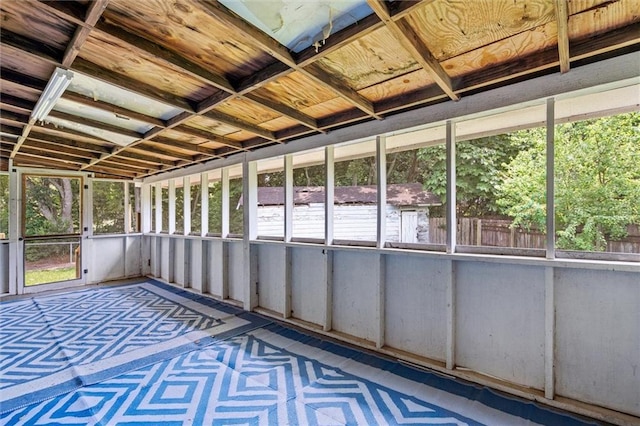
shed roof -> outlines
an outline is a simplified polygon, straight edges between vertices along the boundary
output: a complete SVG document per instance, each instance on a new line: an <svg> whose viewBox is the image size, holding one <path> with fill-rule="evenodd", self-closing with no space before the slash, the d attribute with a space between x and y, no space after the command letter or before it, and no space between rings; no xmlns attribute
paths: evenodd
<svg viewBox="0 0 640 426"><path fill-rule="evenodd" d="M409 183L407 184L391 184L387 186L387 204L397 206L432 206L441 205L441 199L430 191L423 190L421 183ZM364 185L362 186L338 186L334 188L334 204L377 204L377 187L373 185ZM325 190L323 186L310 186L308 187L294 187L294 205L325 202ZM258 187L258 204L263 206L284 205L284 187Z"/></svg>
<svg viewBox="0 0 640 426"><path fill-rule="evenodd" d="M630 0L552 1L548 0L400 1L374 0L257 2L176 0L117 0L39 1L3 0L0 4L0 170L7 170L10 158L14 165L92 172L100 177L142 178L242 152L298 140L361 122L379 120L416 107L453 102L466 96L546 74L569 71L584 65L640 50L640 1ZM40 123L31 115L57 68L73 72L71 83Z"/></svg>

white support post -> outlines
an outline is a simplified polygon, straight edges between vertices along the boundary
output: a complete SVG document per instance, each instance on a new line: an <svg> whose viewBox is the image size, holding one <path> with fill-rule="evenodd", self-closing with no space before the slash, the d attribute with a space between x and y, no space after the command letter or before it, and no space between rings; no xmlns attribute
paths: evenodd
<svg viewBox="0 0 640 426"><path fill-rule="evenodd" d="M456 207L456 170L455 159L456 155L455 148L455 124L450 119L446 123L446 218L447 230L446 247L447 253L455 253L456 249L456 230L457 226Z"/></svg>
<svg viewBox="0 0 640 426"><path fill-rule="evenodd" d="M191 232L191 193L190 176L184 176L183 179L183 234L188 236Z"/></svg>
<svg viewBox="0 0 640 426"><path fill-rule="evenodd" d="M200 235L203 237L207 235L209 231L208 227L209 225L209 200L208 173L204 172L200 174L201 196L201 231Z"/></svg>
<svg viewBox="0 0 640 426"><path fill-rule="evenodd" d="M334 151L334 146L327 146L325 149L325 245L329 246L333 244L334 238L334 206L335 174Z"/></svg>
<svg viewBox="0 0 640 426"><path fill-rule="evenodd" d="M456 285L455 262L452 258L449 258L448 278L446 277L446 330L446 368L452 370L455 366L455 352L456 330L456 325L455 321L456 315Z"/></svg>
<svg viewBox="0 0 640 426"><path fill-rule="evenodd" d="M294 205L293 182L293 156L290 154L284 156L284 173L285 177L284 182L284 242L291 242L293 234L293 213Z"/></svg>
<svg viewBox="0 0 640 426"><path fill-rule="evenodd" d="M9 253L9 294L18 294L18 280L23 281L19 277L23 276L22 266L24 262L18 261L20 238L19 223L20 205L21 199L20 194L19 175L16 169L13 168L13 160L9 160Z"/></svg>
<svg viewBox="0 0 640 426"><path fill-rule="evenodd" d="M93 235L93 184L94 180L92 175L85 175L81 180L81 197L83 217L80 232L80 248L81 252L80 259L80 279L83 284L96 281L91 276L94 272L93 268L88 265L90 260L97 261L97 253L94 252L93 245L93 240L89 238Z"/></svg>
<svg viewBox="0 0 640 426"><path fill-rule="evenodd" d="M554 186L555 176L555 167L554 163L555 157L554 153L555 137L555 103L553 98L547 99L546 107L546 210L547 214L546 221L546 255L547 259L551 259L555 258L555 208L554 204L555 190Z"/></svg>
<svg viewBox="0 0 640 426"><path fill-rule="evenodd" d="M81 198L83 204L82 208L83 216L81 219L82 223L81 226L87 228L87 231L80 230L82 235L93 236L93 196L95 180L91 177L86 177L81 180L82 186L80 189ZM83 189L85 185L88 189ZM125 208L126 210L126 203Z"/></svg>
<svg viewBox="0 0 640 426"><path fill-rule="evenodd" d="M290 154L284 156L284 172L285 176L284 185L284 243L292 242L293 232L293 211L294 205L293 182L293 156ZM285 319L291 317L292 307L292 247L285 247L285 253L284 272L285 276L282 289L283 295L283 310L282 314Z"/></svg>
<svg viewBox="0 0 640 426"><path fill-rule="evenodd" d="M378 257L379 268L378 269L378 276L376 281L377 287L376 292L378 293L376 311L378 332L376 339L376 348L381 349L385 343L385 289L386 285L385 281L386 275L386 256L379 252Z"/></svg>
<svg viewBox="0 0 640 426"><path fill-rule="evenodd" d="M163 227L162 218L163 217L162 210L162 184L163 183L159 182L155 184L155 233L157 234L161 233Z"/></svg>
<svg viewBox="0 0 640 426"><path fill-rule="evenodd" d="M227 238L229 234L229 207L230 203L229 196L229 170L226 168L222 168L221 173L221 190L222 194L221 207L222 211L221 214L221 234L222 238Z"/></svg>
<svg viewBox="0 0 640 426"><path fill-rule="evenodd" d="M131 207L129 194L130 190L130 185L133 185L133 182L124 182L124 230L125 234L129 234L132 228L131 223L132 225L131 216Z"/></svg>
<svg viewBox="0 0 640 426"><path fill-rule="evenodd" d="M143 233L148 233L152 231L151 227L152 223L151 212L151 206L153 201L151 198L151 185L147 184L143 184L141 188L141 218L140 231Z"/></svg>
<svg viewBox="0 0 640 426"><path fill-rule="evenodd" d="M170 235L174 234L176 230L176 206L175 183L175 179L170 179L168 189L168 225L167 230Z"/></svg>
<svg viewBox="0 0 640 426"><path fill-rule="evenodd" d="M325 291L325 305L323 329L324 331L328 331L332 330L333 306L333 251L326 247L323 251L323 255L325 263L325 280L326 284Z"/></svg>
<svg viewBox="0 0 640 426"><path fill-rule="evenodd" d="M249 162L245 160L243 163L243 218L244 230L243 234L244 284L244 309L250 311L258 306L257 269L257 259L251 245L251 241L257 239L257 162Z"/></svg>
<svg viewBox="0 0 640 426"><path fill-rule="evenodd" d="M554 355L555 349L555 318L554 269L552 265L545 267L545 352L544 350L545 358L545 384L544 391L546 399L554 399L555 393L555 359Z"/></svg>
<svg viewBox="0 0 640 426"><path fill-rule="evenodd" d="M376 138L376 155L377 177L377 248L384 248L386 241L386 229L387 179L386 156L386 136L383 135Z"/></svg>

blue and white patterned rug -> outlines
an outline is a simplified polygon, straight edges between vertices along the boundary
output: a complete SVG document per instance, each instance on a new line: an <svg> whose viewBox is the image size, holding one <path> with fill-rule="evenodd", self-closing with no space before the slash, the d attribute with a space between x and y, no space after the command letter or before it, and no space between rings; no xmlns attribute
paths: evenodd
<svg viewBox="0 0 640 426"><path fill-rule="evenodd" d="M226 306L149 280L140 284L92 290L1 304L1 425L216 425L239 424L272 425L367 425L420 424L477 425L585 424L575 418L547 410L535 404L503 397L489 390L412 368L309 336ZM75 379L73 386L57 378L63 371ZM45 393L33 384L50 383ZM27 394L19 395L16 389L23 391L31 386Z"/></svg>

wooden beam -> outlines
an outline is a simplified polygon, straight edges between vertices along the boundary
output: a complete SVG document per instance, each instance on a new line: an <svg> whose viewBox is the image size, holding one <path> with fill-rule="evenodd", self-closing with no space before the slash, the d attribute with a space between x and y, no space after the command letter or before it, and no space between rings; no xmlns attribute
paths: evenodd
<svg viewBox="0 0 640 426"><path fill-rule="evenodd" d="M10 95L6 94L2 94L0 97L0 107L3 109L10 109L14 112L25 112L29 115L35 106L35 103L27 100Z"/></svg>
<svg viewBox="0 0 640 426"><path fill-rule="evenodd" d="M23 155L27 155L32 157L36 157L44 159L53 159L59 161L63 161L69 163L80 165L87 164L89 160L83 158L79 158L75 156L67 155L59 153L55 155L51 155L50 151L45 151L35 148L23 144L19 152Z"/></svg>
<svg viewBox="0 0 640 426"><path fill-rule="evenodd" d="M241 143L209 132L191 127L185 125L181 125L173 128L173 130L187 135L200 138L209 141L218 143L238 150L242 150L244 149ZM155 140L159 138L155 137L149 140Z"/></svg>
<svg viewBox="0 0 640 426"><path fill-rule="evenodd" d="M195 153L200 153L211 157L220 158L215 149L211 148L204 147L200 145L182 141L166 138L161 137L157 137L149 141L151 142L174 147L182 149L191 151Z"/></svg>
<svg viewBox="0 0 640 426"><path fill-rule="evenodd" d="M386 0L367 0L368 4L385 24L388 29L394 37L412 56L452 100L459 100L459 96L454 92L451 79L442 66L429 50L412 27L403 19L394 20L387 6Z"/></svg>
<svg viewBox="0 0 640 426"><path fill-rule="evenodd" d="M29 139L54 143L60 145L73 147L77 149L105 154L109 154L111 152L112 148L102 145L106 142L96 140L94 144L69 138L58 137L41 131L41 127L34 127L29 135Z"/></svg>
<svg viewBox="0 0 640 426"><path fill-rule="evenodd" d="M149 144L153 141L146 141L146 142L136 145L135 149L143 150L150 154L154 154L172 158L175 159L187 161L192 161L193 159L192 155L178 153L174 151L167 149L161 148L156 145Z"/></svg>
<svg viewBox="0 0 640 426"><path fill-rule="evenodd" d="M554 0L557 27L558 49L560 68L561 73L565 73L569 71L570 67L569 36L568 38L568 9L567 0Z"/></svg>
<svg viewBox="0 0 640 426"><path fill-rule="evenodd" d="M64 170L78 170L77 165L67 163L63 161L50 158L43 158L19 152L13 159L14 163L14 166L40 166L48 168L54 168Z"/></svg>
<svg viewBox="0 0 640 426"><path fill-rule="evenodd" d="M167 160L163 158L155 157L148 155L142 154L128 150L124 151L117 153L118 157L123 157L150 163L154 165L165 165L174 166L177 162L172 160ZM94 163L89 166L95 165Z"/></svg>
<svg viewBox="0 0 640 426"><path fill-rule="evenodd" d="M92 27L95 25L101 15L108 5L109 0L95 0L89 3L89 7L84 20L86 26L79 26L76 30L72 39L68 45L63 57L62 64L65 67L70 67L88 37Z"/></svg>

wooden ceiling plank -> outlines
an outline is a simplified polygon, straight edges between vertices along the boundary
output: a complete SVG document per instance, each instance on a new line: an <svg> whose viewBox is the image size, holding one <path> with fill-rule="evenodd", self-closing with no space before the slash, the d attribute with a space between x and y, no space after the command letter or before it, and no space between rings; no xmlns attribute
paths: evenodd
<svg viewBox="0 0 640 426"><path fill-rule="evenodd" d="M123 157L141 161L146 162L157 165L167 165L172 166L176 164L176 161L171 160L167 160L163 158L155 157L143 154L140 154L136 152L132 152L129 150L126 151L124 150L117 154L118 157ZM91 164L92 166L96 164Z"/></svg>
<svg viewBox="0 0 640 426"><path fill-rule="evenodd" d="M569 21L567 0L554 0L557 27L558 49L560 68L561 73L567 73L570 69L570 56L569 47L568 24L568 19Z"/></svg>
<svg viewBox="0 0 640 426"><path fill-rule="evenodd" d="M157 147L157 146L150 145L144 142L136 145L135 149L143 150L150 154L156 154L165 156L173 158L177 160L191 161L193 159L193 155L182 154L177 152Z"/></svg>
<svg viewBox="0 0 640 426"><path fill-rule="evenodd" d="M208 84L228 93L235 93L235 90L231 83L224 77L209 71L194 63L188 60L182 56L164 47L149 41L132 33L125 31L120 27L104 22L100 22L96 25L95 29L121 41L136 49L149 54L163 61L176 67L190 75Z"/></svg>
<svg viewBox="0 0 640 426"><path fill-rule="evenodd" d="M48 168L54 168L64 170L77 170L77 165L69 164L69 163L51 158L44 158L36 156L32 156L28 154L19 152L13 159L14 161L14 166L26 166L33 165L42 166Z"/></svg>
<svg viewBox="0 0 640 426"><path fill-rule="evenodd" d="M318 127L316 120L314 118L302 113L295 109L280 103L273 102L259 97L253 94L249 93L242 97L261 106L267 107L270 110L283 116L291 118L300 123L314 130L325 133L324 131Z"/></svg>
<svg viewBox="0 0 640 426"><path fill-rule="evenodd" d="M104 166L100 165L101 166L94 166L86 170L89 172L94 173L94 175L97 175L122 178L127 179L133 179L138 177L140 174L126 169L122 169L115 167Z"/></svg>
<svg viewBox="0 0 640 426"><path fill-rule="evenodd" d="M68 21L79 26L85 26L88 24L85 22L86 12L81 9L81 5L75 2L59 1L55 2L35 0L21 0L26 3L30 3L34 7L41 8L52 14L53 14L64 20Z"/></svg>
<svg viewBox="0 0 640 426"><path fill-rule="evenodd" d="M174 130L184 134L196 137L221 144L239 150L244 150L243 144L237 141L231 140L222 136L215 135L209 132L199 129L182 125L184 126L175 127Z"/></svg>
<svg viewBox="0 0 640 426"><path fill-rule="evenodd" d="M30 114L34 107L35 107L35 103L10 95L3 94L0 97L0 107L4 109L5 108L11 108L14 112L18 111L23 112Z"/></svg>
<svg viewBox="0 0 640 426"><path fill-rule="evenodd" d="M89 7L84 20L86 26L79 26L76 30L73 37L68 45L63 57L62 64L65 67L70 67L80 51L80 50L87 39L92 28L96 23L108 5L109 0L95 0L89 3Z"/></svg>
<svg viewBox="0 0 640 426"><path fill-rule="evenodd" d="M2 110L0 113L0 120L4 123L22 126L28 124L29 116L27 116L10 112L11 111Z"/></svg>
<svg viewBox="0 0 640 426"><path fill-rule="evenodd" d="M373 105L369 100L365 98L356 91L337 78L327 73L315 64L312 64L301 70L304 70L303 74L309 77L321 86L332 91L342 98L346 100L364 112L373 117L379 119L383 118L375 112Z"/></svg>
<svg viewBox="0 0 640 426"><path fill-rule="evenodd" d="M29 147L49 152L56 153L61 153L89 160L94 159L100 157L100 154L87 151L80 150L70 146L57 144L56 143L39 141L37 139L33 139L29 136L25 141L23 145L23 149Z"/></svg>
<svg viewBox="0 0 640 426"><path fill-rule="evenodd" d="M103 161L99 165L95 165L92 167L99 167L103 166L107 167L120 168L126 170L132 168L140 170L143 172L156 171L160 169L159 166L155 168L146 163L136 161L115 156Z"/></svg>
<svg viewBox="0 0 640 426"><path fill-rule="evenodd" d="M412 27L403 19L394 20L388 8L385 0L367 0L368 4L385 24L394 37L412 56L452 100L459 100L459 96L454 92L451 79L442 66L425 45Z"/></svg>
<svg viewBox="0 0 640 426"><path fill-rule="evenodd" d="M89 160L88 159L80 158L74 156L58 153L53 157L50 152L31 147L27 145L23 144L20 150L20 154L35 157L46 159L52 159L69 163L80 165L88 164Z"/></svg>
<svg viewBox="0 0 640 426"><path fill-rule="evenodd" d="M235 127L241 130L244 130L270 140L275 141L277 140L274 133L258 126L242 121L237 118L221 112L217 111L210 111L202 114L202 115L213 120Z"/></svg>
<svg viewBox="0 0 640 426"><path fill-rule="evenodd" d="M61 64L62 53L56 49L47 45L12 32L0 27L0 42L2 45L4 51L6 45L6 49L15 49L35 58L37 60L54 65ZM2 54L7 54L6 52Z"/></svg>
<svg viewBox="0 0 640 426"><path fill-rule="evenodd" d="M165 122L162 120L151 116L126 109L119 106L91 98L83 95L68 91L66 91L62 96L62 98L80 104L112 113L118 117L122 117L143 122L149 124L159 127L165 127Z"/></svg>
<svg viewBox="0 0 640 426"><path fill-rule="evenodd" d="M219 158L219 156L214 149L201 146L200 145L171 139L158 137L150 141L151 142L161 144L170 147L174 147L182 149L191 151L195 153L200 153L212 157Z"/></svg>
<svg viewBox="0 0 640 426"><path fill-rule="evenodd" d="M29 139L32 140L41 141L47 143L53 143L59 146L67 146L72 147L75 149L98 153L99 154L109 154L112 150L110 148L100 145L58 137L44 133L37 132L34 128L29 135Z"/></svg>

